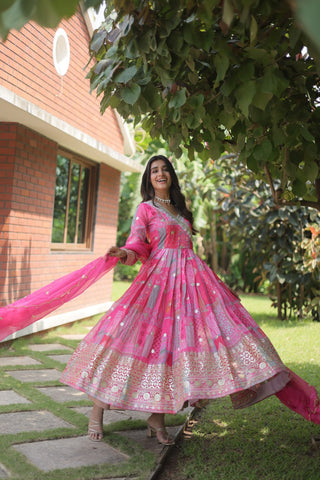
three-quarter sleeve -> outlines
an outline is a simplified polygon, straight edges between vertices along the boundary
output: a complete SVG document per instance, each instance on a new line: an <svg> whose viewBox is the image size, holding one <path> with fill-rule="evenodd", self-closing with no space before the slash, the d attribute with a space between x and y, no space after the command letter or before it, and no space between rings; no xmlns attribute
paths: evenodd
<svg viewBox="0 0 320 480"><path fill-rule="evenodd" d="M126 265L132 265L139 260L143 263L147 260L150 254L151 248L147 238L148 215L148 211L145 204L141 203L138 207L133 218L131 228L131 232L123 249L127 252L127 257L120 262Z"/></svg>

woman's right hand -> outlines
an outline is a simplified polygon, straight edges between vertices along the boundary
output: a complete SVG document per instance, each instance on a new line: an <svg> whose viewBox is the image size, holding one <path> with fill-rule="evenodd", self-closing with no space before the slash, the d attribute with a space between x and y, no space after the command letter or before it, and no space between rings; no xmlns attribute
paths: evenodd
<svg viewBox="0 0 320 480"><path fill-rule="evenodd" d="M127 255L126 251L125 250L120 248L116 246L111 246L107 252L107 256L108 255L111 257L116 257L120 259L124 259Z"/></svg>

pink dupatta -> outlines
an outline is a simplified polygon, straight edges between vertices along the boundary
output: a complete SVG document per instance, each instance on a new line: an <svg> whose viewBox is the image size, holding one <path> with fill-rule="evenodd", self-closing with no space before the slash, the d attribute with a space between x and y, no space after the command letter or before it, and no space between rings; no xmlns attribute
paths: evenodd
<svg viewBox="0 0 320 480"><path fill-rule="evenodd" d="M4 307L0 307L0 341L17 331L26 327L49 314L64 304L77 297L107 273L114 268L118 261L118 258L106 255L96 259L83 267L60 278L32 293ZM128 248L136 254L136 260L139 258L144 264L150 254L150 245L142 241L135 241L131 240Z"/></svg>
<svg viewBox="0 0 320 480"><path fill-rule="evenodd" d="M0 341L13 333L28 326L38 320L44 317L67 302L78 296L114 267L118 261L119 258L104 256L98 258L76 271L70 273L60 278L32 293L25 297L18 300L11 304L4 307L0 307Z"/></svg>

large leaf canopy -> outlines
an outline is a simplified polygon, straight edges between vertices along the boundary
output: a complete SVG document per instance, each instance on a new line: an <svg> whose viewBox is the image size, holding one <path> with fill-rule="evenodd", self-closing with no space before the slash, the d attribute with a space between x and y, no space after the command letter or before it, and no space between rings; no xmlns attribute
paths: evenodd
<svg viewBox="0 0 320 480"><path fill-rule="evenodd" d="M124 118L132 117L155 137L163 137L168 143L168 148L179 158L182 144L187 147L191 159L196 153L204 160L217 158L226 151L238 153L240 159L259 177L264 177L270 184L274 198L280 204L293 202L320 208L319 151L319 66L315 46L297 24L289 4L275 0L208 0L204 2L180 0L175 2L114 0L108 3L107 20L93 38L91 49L96 62L89 74L92 89L101 95L101 112L109 106L117 109ZM275 192L273 180L280 180L280 187Z"/></svg>
<svg viewBox="0 0 320 480"><path fill-rule="evenodd" d="M274 199L280 204L299 203L320 209L319 94L319 61L320 35L316 20L319 16L320 6L318 0L294 0L283 2L276 0L177 0L173 2L166 0L109 0L107 4L107 20L92 38L91 50L95 63L89 74L92 89L100 95L102 113L109 106L116 108L125 119L134 117L154 138L163 137L168 143L168 147L178 158L181 153L181 144L187 147L191 159L196 152L204 160L217 158L224 152L234 152L257 176L269 181ZM55 27L60 17L71 16L77 4L76 0L2 0L0 8L0 33L4 38L10 28L21 28L25 21L34 20L44 26ZM98 6L103 2L96 0L86 0L85 6ZM280 187L275 191L274 180L280 181Z"/></svg>

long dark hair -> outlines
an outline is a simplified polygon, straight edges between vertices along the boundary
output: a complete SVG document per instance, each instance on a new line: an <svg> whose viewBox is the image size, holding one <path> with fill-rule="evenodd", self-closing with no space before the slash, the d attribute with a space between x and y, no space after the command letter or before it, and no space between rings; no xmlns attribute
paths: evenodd
<svg viewBox="0 0 320 480"><path fill-rule="evenodd" d="M171 201L174 206L178 212L180 214L186 219L190 222L192 229L192 233L196 233L196 230L193 225L193 215L191 211L187 208L186 203L185 196L182 194L178 178L172 164L166 156L160 155L155 155L149 159L142 177L141 186L140 190L143 201L154 200L155 194L154 189L151 183L151 166L154 161L158 160L162 160L165 162L171 177L171 184L169 192Z"/></svg>

